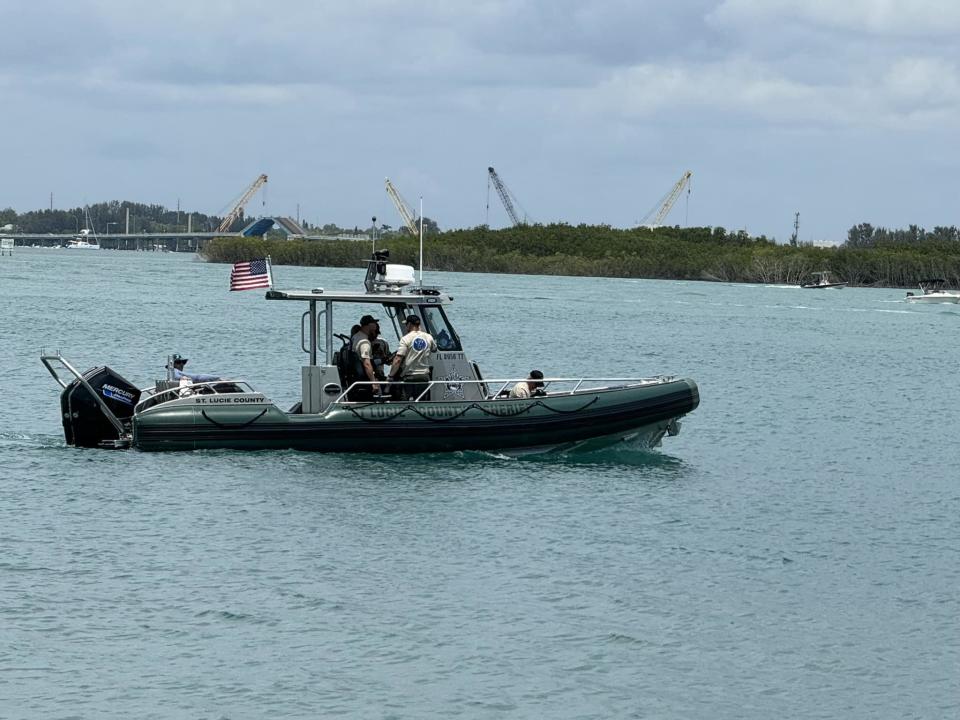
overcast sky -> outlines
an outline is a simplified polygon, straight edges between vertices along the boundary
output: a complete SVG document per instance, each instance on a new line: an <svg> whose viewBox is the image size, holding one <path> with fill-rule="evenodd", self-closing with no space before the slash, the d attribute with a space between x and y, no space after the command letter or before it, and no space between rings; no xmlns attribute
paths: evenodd
<svg viewBox="0 0 960 720"><path fill-rule="evenodd" d="M858 221L894 227L960 224L957 209L960 3L953 0L593 0L417 0L256 0L75 0L64 2L0 0L0 206L23 211L47 207L51 191L57 208L121 199L220 213L261 173L269 174L268 190L248 206L248 213L300 214L306 221L365 226L373 215L393 226L400 222L382 187L387 175L413 206L422 194L426 214L445 228L474 226L487 220L487 166L493 164L533 221L634 225L689 168L693 192L674 206L669 224L718 225L787 240L799 210L801 240L841 241ZM489 225L508 224L502 205L490 196Z"/></svg>

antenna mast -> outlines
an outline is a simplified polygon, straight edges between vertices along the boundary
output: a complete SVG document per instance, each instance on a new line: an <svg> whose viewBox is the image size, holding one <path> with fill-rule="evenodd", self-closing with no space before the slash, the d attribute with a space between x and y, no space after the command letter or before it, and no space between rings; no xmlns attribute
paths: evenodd
<svg viewBox="0 0 960 720"><path fill-rule="evenodd" d="M423 224L422 220L423 216L423 199L420 195L420 216L421 220L419 230L419 282L422 287L423 259Z"/></svg>
<svg viewBox="0 0 960 720"><path fill-rule="evenodd" d="M795 215L794 227L794 231L790 239L790 244L795 247L798 243L799 216L799 212L796 212Z"/></svg>

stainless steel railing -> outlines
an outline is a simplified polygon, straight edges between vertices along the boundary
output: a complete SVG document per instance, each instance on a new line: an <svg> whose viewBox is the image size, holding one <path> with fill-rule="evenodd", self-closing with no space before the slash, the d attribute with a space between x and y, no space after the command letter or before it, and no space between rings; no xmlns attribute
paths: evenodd
<svg viewBox="0 0 960 720"><path fill-rule="evenodd" d="M545 394L550 396L573 395L579 392L587 392L639 386L660 384L673 381L676 376L657 376L648 378L592 378L588 377L572 378L559 377L537 380L542 386ZM503 392L520 382L526 382L530 378L511 378L505 379L462 380L432 380L427 383L427 388L411 401L416 402L427 401L434 386L454 386L475 385L487 388L483 400L501 399ZM424 385L423 384L385 381L357 381L353 383L336 398L332 404L339 404L345 402L354 402L347 399L350 393L359 387L378 385L382 387L394 387L408 385ZM491 387L497 387L496 392L488 392ZM381 394L380 399L391 399ZM607 383L597 387L594 383ZM459 402L463 401L458 399L448 402ZM608 383L620 383L615 386ZM372 402L366 399L362 402Z"/></svg>
<svg viewBox="0 0 960 720"><path fill-rule="evenodd" d="M141 399L134 408L134 413L172 400L200 394L236 394L239 387L241 393L252 393L257 392L246 381L221 379L216 381L194 382L184 385L178 384L172 387L164 389L148 388L141 390L142 395Z"/></svg>

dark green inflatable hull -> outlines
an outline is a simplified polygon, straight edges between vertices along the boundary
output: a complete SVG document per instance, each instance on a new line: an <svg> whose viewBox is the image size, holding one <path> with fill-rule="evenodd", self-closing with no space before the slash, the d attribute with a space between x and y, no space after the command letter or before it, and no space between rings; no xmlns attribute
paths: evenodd
<svg viewBox="0 0 960 720"><path fill-rule="evenodd" d="M647 446L657 445L665 433L676 429L676 420L699 406L697 383L687 378L655 383L577 392L520 400L499 400L432 402L347 403L330 407L325 413L314 415L285 413L267 400L257 404L242 402L205 406L179 401L158 405L137 415L133 421L133 447L148 451L212 449L256 450L287 449L322 452L425 453L469 450L507 452L533 452L634 441Z"/></svg>

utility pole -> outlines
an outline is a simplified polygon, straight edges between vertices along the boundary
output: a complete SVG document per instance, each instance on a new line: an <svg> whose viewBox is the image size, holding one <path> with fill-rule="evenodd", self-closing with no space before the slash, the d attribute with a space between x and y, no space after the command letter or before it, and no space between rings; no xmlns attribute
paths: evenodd
<svg viewBox="0 0 960 720"><path fill-rule="evenodd" d="M52 213L53 207L53 192L51 192L50 195L50 210Z"/></svg>
<svg viewBox="0 0 960 720"><path fill-rule="evenodd" d="M799 216L799 212L796 212L795 215L794 227L794 231L790 239L790 246L797 246L798 242Z"/></svg>

